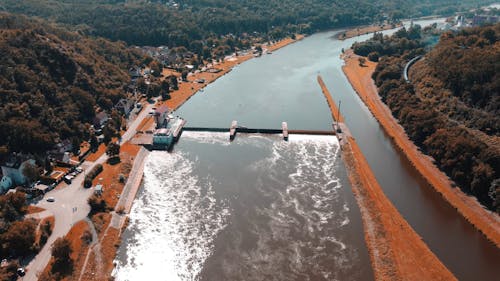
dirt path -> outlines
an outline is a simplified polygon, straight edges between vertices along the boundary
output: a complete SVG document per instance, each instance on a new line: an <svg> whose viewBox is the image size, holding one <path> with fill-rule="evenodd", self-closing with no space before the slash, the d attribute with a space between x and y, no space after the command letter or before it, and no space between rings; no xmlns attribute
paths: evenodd
<svg viewBox="0 0 500 281"><path fill-rule="evenodd" d="M338 134L338 138L342 140L342 154L348 171L349 177L356 200L361 212L365 235L365 239L367 244L376 280L457 280L453 275L432 252L396 209L384 194L360 149L344 123L339 123L343 133ZM342 116L338 113L334 101L320 76L318 81L327 100L333 116L339 120L343 120Z"/></svg>
<svg viewBox="0 0 500 281"><path fill-rule="evenodd" d="M358 56L354 55L349 49L344 56L346 64L343 68L344 72L355 90L386 132L391 138L398 148L410 162L423 179L431 186L467 220L473 225L498 247L500 247L500 217L494 213L487 210L478 203L477 199L464 193L458 188L453 188L450 179L433 164L433 159L419 151L418 147L414 145L398 122L392 115L388 107L381 101L371 76L376 66L373 62L366 62L365 67L360 67L357 60Z"/></svg>
<svg viewBox="0 0 500 281"><path fill-rule="evenodd" d="M88 250L82 267L80 273L78 280L80 281L85 273L89 258L91 253L94 252L95 257L98 268L96 273L98 278L102 275L103 271L102 267L103 261L102 254L97 232L93 223L89 218L84 218L87 223L92 234L92 242Z"/></svg>

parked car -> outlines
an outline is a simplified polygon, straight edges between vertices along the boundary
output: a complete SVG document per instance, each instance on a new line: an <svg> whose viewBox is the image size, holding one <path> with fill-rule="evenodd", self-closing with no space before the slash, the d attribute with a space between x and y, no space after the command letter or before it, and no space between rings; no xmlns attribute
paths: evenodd
<svg viewBox="0 0 500 281"><path fill-rule="evenodd" d="M25 275L25 271L24 268L20 267L17 269L17 274L22 277L23 276Z"/></svg>
<svg viewBox="0 0 500 281"><path fill-rule="evenodd" d="M66 184L71 184L73 177L69 176L71 175L66 175L63 179Z"/></svg>
<svg viewBox="0 0 500 281"><path fill-rule="evenodd" d="M53 197L49 197L45 200L48 202L55 202L55 198Z"/></svg>

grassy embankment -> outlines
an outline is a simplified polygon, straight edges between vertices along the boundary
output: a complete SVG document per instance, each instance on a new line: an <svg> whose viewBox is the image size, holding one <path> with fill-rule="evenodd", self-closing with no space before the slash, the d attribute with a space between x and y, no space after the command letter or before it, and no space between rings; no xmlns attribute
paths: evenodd
<svg viewBox="0 0 500 281"><path fill-rule="evenodd" d="M350 134L345 124L341 123L342 133L337 136L342 139L342 153L347 169L353 192L361 212L367 246L369 251L372 266L376 280L457 280L453 275L432 252L392 204L383 192L354 138ZM318 81L327 100L334 120L344 121L339 113L334 101L320 76Z"/></svg>
<svg viewBox="0 0 500 281"><path fill-rule="evenodd" d="M438 169L432 158L422 153L414 143L408 137L404 129L392 115L391 111L381 100L378 94L378 91L371 77L377 64L367 60L364 66L360 66L358 60L358 56L353 54L350 49L344 54L344 59L346 63L343 70L351 84L357 93L402 154L411 164L422 178L468 221L498 247L500 247L500 218L495 214L483 208L474 197L467 195L457 188L453 188L452 183L445 173Z"/></svg>

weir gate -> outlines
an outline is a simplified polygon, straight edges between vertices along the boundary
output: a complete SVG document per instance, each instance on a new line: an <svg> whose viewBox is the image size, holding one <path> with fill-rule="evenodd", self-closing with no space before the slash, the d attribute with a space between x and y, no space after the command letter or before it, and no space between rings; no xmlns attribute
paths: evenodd
<svg viewBox="0 0 500 281"><path fill-rule="evenodd" d="M239 126L237 121L232 121L231 125L227 128L217 127L194 127L184 126L185 122L182 123L181 128L177 128L173 133L173 140L170 145L161 149L165 149L170 150L174 144L179 140L183 131L200 132L222 132L224 133L229 132L229 141L235 140L237 133L254 134L267 134L282 135L284 141L288 141L289 134L312 135L326 135L335 136L336 134L335 130L330 131L326 130L289 130L286 122L282 122L280 129L249 128L244 126ZM154 131L148 131L144 132L137 132L136 136L130 141L134 144L141 145L149 149L160 149L154 145L153 139L154 135Z"/></svg>

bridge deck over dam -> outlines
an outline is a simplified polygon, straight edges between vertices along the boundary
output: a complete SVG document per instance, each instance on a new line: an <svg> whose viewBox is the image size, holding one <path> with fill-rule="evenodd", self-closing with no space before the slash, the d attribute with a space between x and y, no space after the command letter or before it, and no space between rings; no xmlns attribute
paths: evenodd
<svg viewBox="0 0 500 281"><path fill-rule="evenodd" d="M327 130L289 130L286 122L282 122L282 129L258 128L249 128L237 125L237 121L233 121L230 127L222 128L224 127L193 127L183 126L175 137L173 142L177 142L183 131L198 132L229 133L229 140L232 141L236 137L237 133L252 134L265 134L282 135L283 139L287 142L289 135L316 135L335 136L336 134L334 130L329 131ZM136 136L131 141L133 144L140 145L147 147L152 147L154 131L152 130L137 132Z"/></svg>
<svg viewBox="0 0 500 281"><path fill-rule="evenodd" d="M254 128L240 127L236 127L236 132L240 133L261 134L282 134L284 129L276 129ZM206 132L230 132L230 128L203 127L184 127L182 131ZM317 130L288 130L289 135L290 134L315 135L335 135L335 131Z"/></svg>

